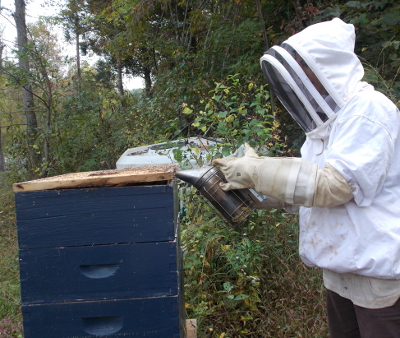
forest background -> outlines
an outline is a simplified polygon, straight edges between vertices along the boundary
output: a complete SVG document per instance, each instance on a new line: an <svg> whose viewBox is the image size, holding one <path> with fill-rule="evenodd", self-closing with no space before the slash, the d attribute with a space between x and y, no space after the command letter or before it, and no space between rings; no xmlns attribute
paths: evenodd
<svg viewBox="0 0 400 338"><path fill-rule="evenodd" d="M18 30L12 58L1 58L6 38L0 35L0 175L1 180L0 239L0 337L22 337L19 291L18 258L12 183L65 173L115 168L116 161L127 148L201 135L223 140L216 151L217 156L227 155L244 142L267 148L270 156L298 156L304 135L269 92L259 66L259 59L263 52L311 24L337 17L355 25L357 34L356 51L365 67L365 79L400 105L399 81L400 5L397 1L343 1L255 0L66 0L52 2L59 10L57 16L40 18L37 22L26 26L23 0L16 0L12 13L3 8L0 16L14 19ZM297 252L297 217L277 210L255 212L240 229L229 228L208 209L194 192L186 196L182 228L184 252L186 317L198 319L200 337L327 337L323 287L319 270L306 268L300 261ZM61 27L67 40L76 50L75 58L62 55L55 27ZM126 75L144 78L144 90L125 90L122 79ZM92 65L80 61L87 52L98 56L98 61ZM174 156L180 158L179 149Z"/></svg>

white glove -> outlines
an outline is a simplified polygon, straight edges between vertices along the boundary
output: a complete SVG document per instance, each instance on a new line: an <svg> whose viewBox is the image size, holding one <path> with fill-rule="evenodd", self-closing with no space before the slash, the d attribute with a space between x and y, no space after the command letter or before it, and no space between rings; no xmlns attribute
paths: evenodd
<svg viewBox="0 0 400 338"><path fill-rule="evenodd" d="M268 197L262 201L255 201L255 208L258 209L266 210L273 209L283 209L287 207L289 205L284 202L271 197Z"/></svg>
<svg viewBox="0 0 400 338"><path fill-rule="evenodd" d="M217 159L213 160L213 164L220 167L228 182L221 184L221 188L225 190L251 188L268 196L287 203L291 205L302 205L308 207L316 206L321 207L333 207L348 202L353 196L351 189L341 174L328 164L322 169L310 162L299 158L259 157L253 148L246 143L246 152L244 157L240 158L233 158Z"/></svg>
<svg viewBox="0 0 400 338"><path fill-rule="evenodd" d="M246 151L244 156L239 158L232 158L214 159L212 163L215 166L220 166L221 170L227 179L228 183L220 183L223 190L239 189L250 188L254 188L255 186L254 180L257 180L259 176L258 176L257 172L261 169L260 167L263 163L263 161L257 154L254 149L250 147L247 143L245 143Z"/></svg>

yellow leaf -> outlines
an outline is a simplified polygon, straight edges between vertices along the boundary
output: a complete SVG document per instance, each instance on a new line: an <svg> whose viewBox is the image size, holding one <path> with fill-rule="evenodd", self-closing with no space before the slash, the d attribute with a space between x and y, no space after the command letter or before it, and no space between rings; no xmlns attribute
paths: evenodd
<svg viewBox="0 0 400 338"><path fill-rule="evenodd" d="M183 114L189 115L190 114L194 111L188 107L185 107L183 110Z"/></svg>
<svg viewBox="0 0 400 338"><path fill-rule="evenodd" d="M233 121L234 119L234 117L232 113L231 115L230 115L227 117L226 117L225 121L228 122L228 123Z"/></svg>
<svg viewBox="0 0 400 338"><path fill-rule="evenodd" d="M190 149L197 155L201 154L200 153L200 151L198 147L194 147Z"/></svg>
<svg viewBox="0 0 400 338"><path fill-rule="evenodd" d="M222 333L219 337L220 338L224 338L226 335L226 333Z"/></svg>
<svg viewBox="0 0 400 338"><path fill-rule="evenodd" d="M254 84L255 83L250 82L252 83L249 83L248 88L249 91L253 88Z"/></svg>

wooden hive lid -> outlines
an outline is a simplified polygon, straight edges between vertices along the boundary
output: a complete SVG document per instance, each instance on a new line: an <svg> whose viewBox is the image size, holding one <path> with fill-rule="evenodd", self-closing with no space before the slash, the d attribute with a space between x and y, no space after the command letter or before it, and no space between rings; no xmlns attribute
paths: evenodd
<svg viewBox="0 0 400 338"><path fill-rule="evenodd" d="M97 171L73 173L50 177L13 184L13 192L19 192L75 188L96 187L115 186L162 181L168 181L174 179L177 168L177 164L170 164L168 165L163 165L115 170Z"/></svg>

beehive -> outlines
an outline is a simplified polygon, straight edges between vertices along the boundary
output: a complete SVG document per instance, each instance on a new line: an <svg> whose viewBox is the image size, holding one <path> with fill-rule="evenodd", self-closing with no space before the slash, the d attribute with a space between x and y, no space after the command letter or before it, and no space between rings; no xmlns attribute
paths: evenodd
<svg viewBox="0 0 400 338"><path fill-rule="evenodd" d="M184 322L181 257L176 192L174 174L176 169L174 165L71 174L14 184L16 206L20 264L22 310L25 338L84 338L96 336L117 337L184 337Z"/></svg>

